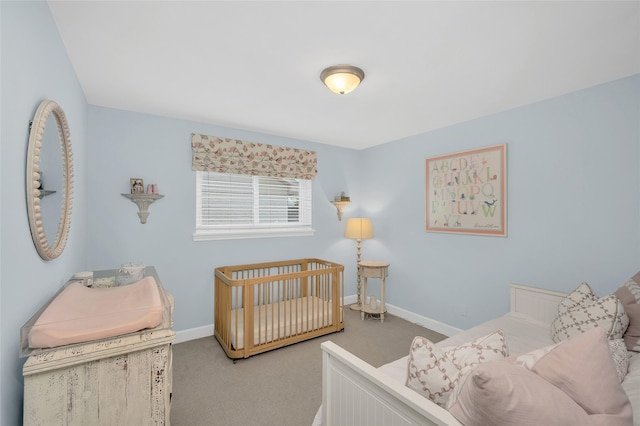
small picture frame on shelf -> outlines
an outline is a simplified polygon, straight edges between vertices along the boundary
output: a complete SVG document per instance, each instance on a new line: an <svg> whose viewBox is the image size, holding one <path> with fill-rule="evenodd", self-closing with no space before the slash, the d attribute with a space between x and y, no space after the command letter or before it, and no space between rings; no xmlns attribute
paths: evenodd
<svg viewBox="0 0 640 426"><path fill-rule="evenodd" d="M130 184L131 194L143 194L144 192L144 183L142 178L130 178Z"/></svg>

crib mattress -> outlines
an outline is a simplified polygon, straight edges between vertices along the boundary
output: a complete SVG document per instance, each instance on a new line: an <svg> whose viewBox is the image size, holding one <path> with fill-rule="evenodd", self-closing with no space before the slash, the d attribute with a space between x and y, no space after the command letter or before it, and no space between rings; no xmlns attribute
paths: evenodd
<svg viewBox="0 0 640 426"><path fill-rule="evenodd" d="M162 322L163 306L158 287L154 278L149 276L134 284L109 288L88 288L79 283L71 283L49 304L29 331L28 340L30 348L50 348L70 344L96 340L134 332L147 328L154 328Z"/></svg>
<svg viewBox="0 0 640 426"><path fill-rule="evenodd" d="M325 327L332 324L332 302L313 296L305 297L269 304L265 304L254 307L254 334L253 345L262 344ZM234 349L239 350L244 348L244 309L231 310L231 342ZM236 317L239 322L236 328Z"/></svg>

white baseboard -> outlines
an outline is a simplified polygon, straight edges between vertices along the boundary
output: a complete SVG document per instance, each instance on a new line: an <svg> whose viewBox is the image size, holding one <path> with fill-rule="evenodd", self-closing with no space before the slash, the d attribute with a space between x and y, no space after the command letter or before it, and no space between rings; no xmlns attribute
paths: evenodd
<svg viewBox="0 0 640 426"><path fill-rule="evenodd" d="M214 334L214 324L212 324L203 326L180 331L176 331L176 337L175 344L197 339L205 337L212 337Z"/></svg>
<svg viewBox="0 0 640 426"><path fill-rule="evenodd" d="M451 336L461 332L465 330L463 330L424 316L419 315L390 304L386 304L388 313L397 316L408 321L437 332L447 336Z"/></svg>
<svg viewBox="0 0 640 426"><path fill-rule="evenodd" d="M461 332L465 330L462 330L457 328L430 318L419 315L388 303L386 302L387 312L403 319L447 336L451 336ZM357 302L357 295L353 295L344 297L345 305L353 304Z"/></svg>
<svg viewBox="0 0 640 426"><path fill-rule="evenodd" d="M387 303L386 305L388 313L442 334L449 336L462 332L462 330L444 323L422 316ZM180 343L214 335L214 324L203 326L176 332L176 339L174 343ZM344 296L344 306L356 303L358 299L356 295Z"/></svg>
<svg viewBox="0 0 640 426"><path fill-rule="evenodd" d="M357 295L352 295L350 296L345 296L344 299L344 305L347 306L353 304L355 304L357 301Z"/></svg>

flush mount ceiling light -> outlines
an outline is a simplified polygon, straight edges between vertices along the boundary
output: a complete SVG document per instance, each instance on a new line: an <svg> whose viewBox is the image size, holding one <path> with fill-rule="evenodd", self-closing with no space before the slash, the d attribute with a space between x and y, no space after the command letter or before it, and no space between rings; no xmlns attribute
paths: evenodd
<svg viewBox="0 0 640 426"><path fill-rule="evenodd" d="M335 65L324 69L320 74L320 78L327 87L333 92L339 94L345 94L354 90L361 82L364 78L364 71L357 67L349 65Z"/></svg>

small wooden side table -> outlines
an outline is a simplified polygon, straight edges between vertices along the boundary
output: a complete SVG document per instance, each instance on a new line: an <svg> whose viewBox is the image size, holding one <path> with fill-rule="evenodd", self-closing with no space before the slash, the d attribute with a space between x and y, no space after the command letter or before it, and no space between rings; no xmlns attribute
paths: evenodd
<svg viewBox="0 0 640 426"><path fill-rule="evenodd" d="M388 275L388 271L389 263L381 261L361 261L358 265L360 274L363 279L361 310L361 319L363 320L366 313L380 315L381 322L384 322L384 315L386 311L385 298L385 279ZM374 309L371 308L367 298L367 278L376 278L380 279L380 293L381 293L379 306Z"/></svg>

